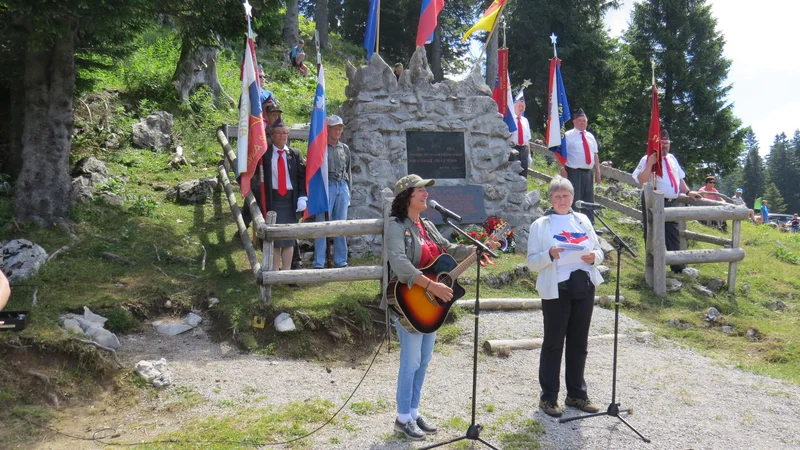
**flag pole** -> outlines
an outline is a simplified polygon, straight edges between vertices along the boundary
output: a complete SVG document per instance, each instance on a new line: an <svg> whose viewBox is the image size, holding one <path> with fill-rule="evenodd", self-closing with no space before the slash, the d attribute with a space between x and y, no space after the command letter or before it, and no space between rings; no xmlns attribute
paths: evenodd
<svg viewBox="0 0 800 450"><path fill-rule="evenodd" d="M651 60L650 58L651 66L651 77L652 87L655 88L655 61L654 56L651 55ZM651 173L651 179L653 186L654 191L657 190L657 178L655 175L655 168ZM656 164L662 164L661 158L660 137L659 135L659 148L657 154L659 156L659 160ZM655 91L655 89L652 90Z"/></svg>
<svg viewBox="0 0 800 450"><path fill-rule="evenodd" d="M381 5L380 0L378 0L377 7L377 11L376 32L375 53L379 53L379 47L380 25L380 13Z"/></svg>
<svg viewBox="0 0 800 450"><path fill-rule="evenodd" d="M496 20L491 31L490 32L486 40L486 42L479 56L476 61L475 65L472 70L479 66L482 59L485 53L491 39L493 35L502 16L506 3L503 3L498 13L498 20Z"/></svg>

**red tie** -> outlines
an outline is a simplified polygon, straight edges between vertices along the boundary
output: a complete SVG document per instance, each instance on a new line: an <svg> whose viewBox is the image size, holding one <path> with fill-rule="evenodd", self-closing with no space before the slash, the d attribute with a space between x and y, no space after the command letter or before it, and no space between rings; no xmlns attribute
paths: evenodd
<svg viewBox="0 0 800 450"><path fill-rule="evenodd" d="M590 149L589 144L585 136L585 132L581 131L582 140L585 153L585 160L587 165L591 165L592 160L591 159L591 153Z"/></svg>
<svg viewBox="0 0 800 450"><path fill-rule="evenodd" d="M669 162L666 157L663 160L663 165L665 165L667 169L668 177L670 181L671 187L673 187L676 194L677 192L678 194L678 186L675 178L671 170L671 168Z"/></svg>
<svg viewBox="0 0 800 450"><path fill-rule="evenodd" d="M521 119L519 115L517 118L518 142L520 146L524 146L524 136L522 127L521 123Z"/></svg>
<svg viewBox="0 0 800 450"><path fill-rule="evenodd" d="M283 154L285 150L278 150L278 159L277 166L278 175L277 173L278 183L278 192L281 196L285 196L288 190L287 188L286 173L286 165L285 160Z"/></svg>

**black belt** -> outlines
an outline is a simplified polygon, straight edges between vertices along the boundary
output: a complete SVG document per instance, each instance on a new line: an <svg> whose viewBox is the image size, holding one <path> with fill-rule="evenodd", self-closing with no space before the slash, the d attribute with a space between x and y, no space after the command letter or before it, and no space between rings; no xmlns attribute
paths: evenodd
<svg viewBox="0 0 800 450"><path fill-rule="evenodd" d="M588 172L592 170L591 169L575 168L571 168L573 167L566 166L567 169L575 170L584 171Z"/></svg>

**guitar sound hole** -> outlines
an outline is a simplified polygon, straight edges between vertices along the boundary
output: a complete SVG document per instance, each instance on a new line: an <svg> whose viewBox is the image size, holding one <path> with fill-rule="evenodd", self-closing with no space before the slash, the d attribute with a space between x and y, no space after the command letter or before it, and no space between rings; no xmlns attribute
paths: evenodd
<svg viewBox="0 0 800 450"><path fill-rule="evenodd" d="M439 279L438 281L448 286L448 287L452 287L452 280L450 276L448 275L442 275Z"/></svg>

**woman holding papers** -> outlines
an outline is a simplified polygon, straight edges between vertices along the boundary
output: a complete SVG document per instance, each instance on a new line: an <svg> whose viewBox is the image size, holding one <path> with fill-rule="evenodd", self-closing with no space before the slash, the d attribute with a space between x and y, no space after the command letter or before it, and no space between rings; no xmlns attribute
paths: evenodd
<svg viewBox="0 0 800 450"><path fill-rule="evenodd" d="M540 356L539 379L542 391L539 406L548 415L559 418L564 410L558 403L560 366L562 352L566 339L566 404L591 413L599 412L599 408L589 400L584 376L589 330L594 305L595 287L604 281L596 267L605 258L599 241L587 216L571 210L575 191L569 180L556 175L549 185L548 193L552 207L531 225L528 242L527 264L531 271L538 271L536 286L541 298L544 323L544 337Z"/></svg>

